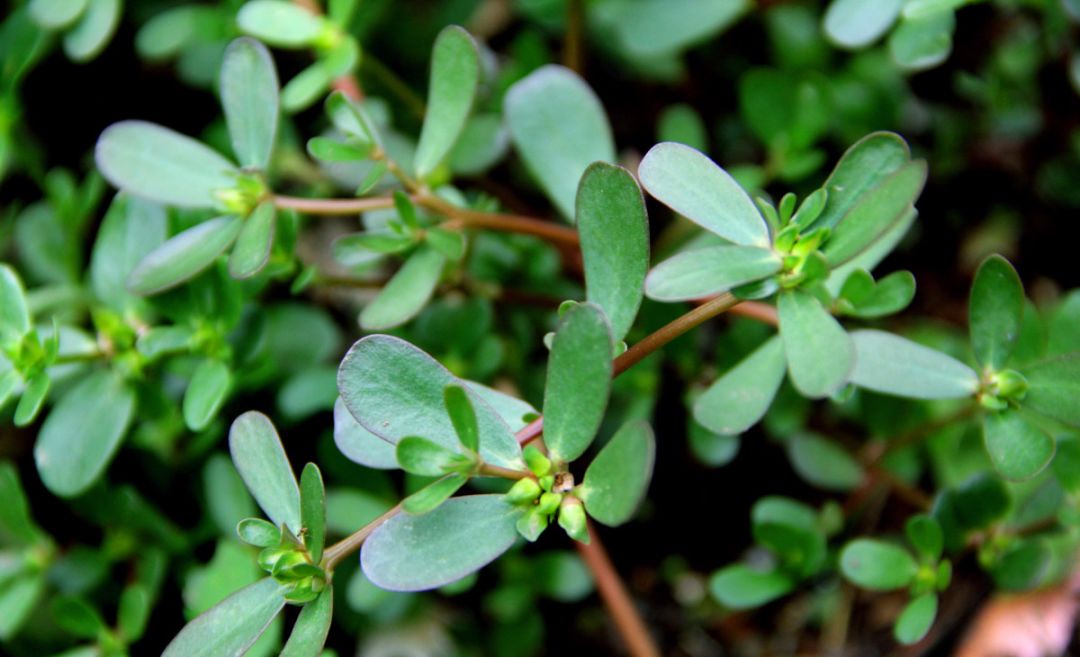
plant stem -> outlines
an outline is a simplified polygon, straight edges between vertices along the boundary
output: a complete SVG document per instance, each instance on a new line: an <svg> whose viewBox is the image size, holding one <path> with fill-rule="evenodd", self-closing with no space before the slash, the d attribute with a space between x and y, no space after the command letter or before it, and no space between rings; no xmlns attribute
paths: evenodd
<svg viewBox="0 0 1080 657"><path fill-rule="evenodd" d="M564 38L562 58L564 65L577 73L582 73L583 68L584 50L583 45L585 12L582 0L569 0L567 7L566 33Z"/></svg>
<svg viewBox="0 0 1080 657"><path fill-rule="evenodd" d="M591 542L587 544L573 541L580 555L594 576L598 591L630 654L634 657L660 657L660 653L633 603L630 596L618 575L591 521L587 525Z"/></svg>
<svg viewBox="0 0 1080 657"><path fill-rule="evenodd" d="M353 215L368 211L393 207L394 202L392 197L378 197L347 199L317 199L277 195L273 195L273 202L276 207L284 209L292 209L306 214L321 215Z"/></svg>
<svg viewBox="0 0 1080 657"><path fill-rule="evenodd" d="M739 299L728 293L723 293L688 312L641 340L615 359L613 366L613 376L617 376L639 362L653 352L708 320L719 315L741 303Z"/></svg>
<svg viewBox="0 0 1080 657"><path fill-rule="evenodd" d="M359 548L372 532L388 520L401 512L402 508L400 503L385 513L344 539L327 548L324 553L323 564L326 570L331 571L344 558Z"/></svg>
<svg viewBox="0 0 1080 657"><path fill-rule="evenodd" d="M451 229L461 227L486 228L498 231L533 235L554 243L576 248L579 244L578 234L574 229L564 226L523 216L482 212L458 208L450 209L455 206L438 207L438 210L452 217L452 221L446 223L443 227ZM421 205L431 207L430 203L421 199Z"/></svg>

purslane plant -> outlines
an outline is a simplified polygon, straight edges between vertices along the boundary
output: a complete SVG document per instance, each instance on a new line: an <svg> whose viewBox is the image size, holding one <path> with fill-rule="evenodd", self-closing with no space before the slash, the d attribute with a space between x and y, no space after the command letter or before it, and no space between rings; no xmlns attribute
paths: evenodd
<svg viewBox="0 0 1080 657"><path fill-rule="evenodd" d="M556 523L585 557L633 655L659 654L614 576L591 523L615 527L632 520L650 485L657 440L675 440L663 426L655 436L643 413L612 404L613 379L690 330L729 310L765 321L765 335L695 398L692 419L715 436L739 435L786 406L784 374L799 398L823 400L839 415L879 394L933 402L928 428L871 437L888 445L865 453L808 430L787 438L795 471L820 489L855 492L884 482L917 508L904 527L905 541L863 536L833 499L815 508L792 498L764 497L750 511L758 560L721 567L710 580L711 594L726 609L751 609L818 582L846 581L874 591L908 590L909 601L893 627L897 641L913 644L929 632L956 560L969 548L1002 589L1018 589L1046 582L1075 547L1076 441L1080 348L1075 339L1076 304L1063 306L1056 333L1044 327L1009 262L995 255L976 272L969 301L970 355L889 332L879 321L906 308L916 293L914 276L900 271L875 279L872 272L910 230L928 168L895 133L871 133L850 147L821 187L802 197L752 198L732 176L692 147L667 141L650 148L634 174L616 164L615 141L601 103L581 78L562 66L543 66L516 82L501 101L506 134L486 89L482 46L461 27L446 27L434 41L427 109L417 140L398 132L378 102L336 91L327 98L328 132L305 141L307 153L354 196L336 199L285 196L291 173L278 165L280 104L293 111L315 101L356 64L359 49L344 27L354 3L333 3L326 19L286 2L255 0L240 10L239 28L278 46L314 48L322 59L287 85L282 100L270 51L249 36L232 41L224 53L219 90L232 157L161 126L131 120L108 128L97 143L96 161L105 178L120 190L98 231L87 286L93 335L65 313L67 298L40 300L11 266L0 267L0 403L15 397L14 423L28 425L52 401L33 452L47 490L68 498L92 493L125 438L165 458L195 458L212 448L228 398L288 378L278 402L284 416L333 410L335 444L348 459L372 468L404 470L413 492L337 543L329 543L329 498L319 466L309 462L298 479L271 419L253 410L232 421L228 444L237 475L266 518L241 518L234 533L255 549L261 577L194 618L164 650L168 657L245 654L279 620L286 603L302 607L281 655L319 655L330 631L338 570L357 553L365 581L388 591L422 591L460 583L523 540L533 542ZM552 242L582 275L585 289L558 290L558 316L531 336L548 350L540 410L511 393L468 380L398 335L366 334L334 366L341 335L323 311L290 303L251 304L274 286L298 295L327 275L297 255L306 215L361 215L364 231L338 237L332 250L359 282L385 254L405 261L363 306L358 321L367 332L406 327L442 290L469 289L485 232L521 233ZM0 484L15 509L0 516L18 557L0 573L0 599L16 608L0 636L12 635L41 593L58 549L30 521L15 469L2 464ZM161 578L141 573L125 589L114 628L76 595L56 599L57 623L102 654L123 654L141 635ZM454 176L503 157L508 143L567 226L499 211L494 200L453 185ZM923 440L941 450L942 431L965 431L977 417L983 444L958 465L930 452L940 493L931 500L917 488L922 474L888 462L888 456ZM705 230L650 270L649 222L642 190ZM692 301L697 306L643 338L637 318L645 295L658 303ZM1057 496L1050 513L1027 510L1036 485Z"/></svg>

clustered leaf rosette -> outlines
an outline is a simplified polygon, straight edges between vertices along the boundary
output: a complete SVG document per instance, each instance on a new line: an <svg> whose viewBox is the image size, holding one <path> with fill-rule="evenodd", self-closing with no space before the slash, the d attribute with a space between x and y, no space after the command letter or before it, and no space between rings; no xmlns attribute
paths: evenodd
<svg viewBox="0 0 1080 657"><path fill-rule="evenodd" d="M229 271L236 278L248 278L260 272L269 261L276 227L276 210L269 196L266 174L276 139L279 115L278 80L272 57L262 44L248 37L234 40L226 50L221 70L220 95L236 163L202 143L165 127L142 121L124 121L108 127L99 138L95 150L96 165L108 181L125 192L169 206L194 209L213 209L223 214L176 234L145 256L131 272L126 285L131 292L141 295L155 294L185 282L211 266L230 246Z"/></svg>
<svg viewBox="0 0 1080 657"><path fill-rule="evenodd" d="M747 300L776 296L780 332L720 378L697 399L693 417L712 432L725 435L739 434L758 422L770 406L786 372L795 388L806 397L821 398L834 394L847 383L855 363L854 342L833 315L873 318L895 313L907 306L914 294L914 278L904 271L876 280L868 273L893 249L915 218L914 204L926 179L926 163L912 158L904 141L892 133L874 133L859 141L846 152L822 188L807 196L797 208L795 196L787 194L776 208L761 199L756 205L731 176L701 153L678 143L662 143L652 148L640 164L639 174L643 187L656 199L709 231L700 240L653 268L645 282L645 295L660 301L698 300L726 292Z"/></svg>

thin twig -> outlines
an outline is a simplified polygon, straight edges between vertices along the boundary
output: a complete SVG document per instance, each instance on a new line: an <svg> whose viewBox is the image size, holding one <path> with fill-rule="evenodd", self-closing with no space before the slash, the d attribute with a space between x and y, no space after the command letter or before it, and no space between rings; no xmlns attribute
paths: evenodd
<svg viewBox="0 0 1080 657"><path fill-rule="evenodd" d="M374 520L344 539L336 543L325 550L323 558L323 563L326 570L332 570L344 558L358 549L374 530L402 511L401 504L398 504Z"/></svg>
<svg viewBox="0 0 1080 657"><path fill-rule="evenodd" d="M569 0L567 7L566 33L564 38L562 59L564 65L577 73L581 74L583 70L584 56L584 26L585 18L584 3L580 0Z"/></svg>
<svg viewBox="0 0 1080 657"><path fill-rule="evenodd" d="M740 304L740 300L729 293L724 293L708 301L676 319L637 343L615 359L613 366L613 375L617 376L653 352L708 320L725 312Z"/></svg>
<svg viewBox="0 0 1080 657"><path fill-rule="evenodd" d="M273 195L273 202L276 207L284 209L292 209L306 214L331 216L338 215L353 215L368 211L393 207L394 201L392 197L377 197L346 199L328 199L296 197L280 195Z"/></svg>
<svg viewBox="0 0 1080 657"><path fill-rule="evenodd" d="M592 573L599 593L629 652L634 657L660 657L660 653L633 603L631 598L615 569L591 521L587 524L591 541L587 544L575 541L575 545L580 555Z"/></svg>

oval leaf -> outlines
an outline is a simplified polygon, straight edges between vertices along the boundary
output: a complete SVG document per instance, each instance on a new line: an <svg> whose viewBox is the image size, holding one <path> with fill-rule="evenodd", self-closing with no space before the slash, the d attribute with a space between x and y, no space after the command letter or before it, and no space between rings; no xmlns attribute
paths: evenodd
<svg viewBox="0 0 1080 657"><path fill-rule="evenodd" d="M652 147L640 164L638 174L643 187L656 199L709 231L737 244L768 247L770 243L767 225L750 197L729 174L697 150L679 143L667 142Z"/></svg>
<svg viewBox="0 0 1080 657"><path fill-rule="evenodd" d="M127 281L131 272L146 255L165 242L168 236L168 217L163 207L155 203L123 194L118 194L102 222L92 253L90 269L90 279L93 290L98 298L119 311L135 299L127 290Z"/></svg>
<svg viewBox="0 0 1080 657"><path fill-rule="evenodd" d="M216 359L204 359L195 370L184 397L183 404L183 415L188 428L193 431L200 431L206 428L217 414L226 399L231 386L231 372L226 364Z"/></svg>
<svg viewBox="0 0 1080 657"><path fill-rule="evenodd" d="M904 0L833 0L825 13L823 26L826 36L835 44L843 48L858 49L869 45L882 36L892 25L900 13Z"/></svg>
<svg viewBox="0 0 1080 657"><path fill-rule="evenodd" d="M65 33L63 39L63 49L70 59L77 62L84 62L93 58L103 50L116 30L122 11L121 0L90 0L85 10L74 27Z"/></svg>
<svg viewBox="0 0 1080 657"><path fill-rule="evenodd" d="M618 341L623 339L633 324L641 304L643 287L649 264L649 229L644 199L635 179L626 169L597 161L587 168L579 183L576 200L576 220L584 265L587 299L601 308L611 323L612 339Z"/></svg>
<svg viewBox="0 0 1080 657"><path fill-rule="evenodd" d="M238 417L232 424L229 437L230 451L235 465L244 482L268 518L277 526L286 525L295 535L299 535L301 527L300 494L296 480L287 456L272 422L262 413L250 411Z"/></svg>
<svg viewBox="0 0 1080 657"><path fill-rule="evenodd" d="M718 379L698 398L693 407L694 419L710 431L723 435L734 435L744 432L759 421L766 413L774 398L786 371L786 361L780 337L775 335Z"/></svg>
<svg viewBox="0 0 1080 657"><path fill-rule="evenodd" d="M210 266L236 239L244 223L236 216L223 216L201 223L178 234L145 256L128 276L128 290L137 295L150 295L175 286L192 278Z"/></svg>
<svg viewBox="0 0 1080 657"><path fill-rule="evenodd" d="M308 463L302 472L300 485L301 501L301 523L305 531L303 539L313 563L317 564L321 561L326 535L326 512L325 489L321 473L318 467L313 463Z"/></svg>
<svg viewBox="0 0 1080 657"><path fill-rule="evenodd" d="M983 420L984 439L987 451L994 466L1002 476L1009 480L1018 481L1029 479L1043 470L1052 459L1055 451L1055 440L1045 431L1022 416L1020 412L1014 409L1008 409L1003 411L986 413Z"/></svg>
<svg viewBox="0 0 1080 657"><path fill-rule="evenodd" d="M763 279L780 271L782 267L781 259L770 249L756 247L721 245L690 250L678 254L655 267L649 274L644 285L649 298L661 301L676 301L698 299L730 290L735 287Z"/></svg>
<svg viewBox="0 0 1080 657"><path fill-rule="evenodd" d="M379 469L394 469L398 468L394 444L384 440L369 431L359 424L346 407L340 396L334 404L334 436L335 444L345 457L352 461L368 467Z"/></svg>
<svg viewBox="0 0 1080 657"><path fill-rule="evenodd" d="M793 385L804 395L811 398L825 397L837 390L845 383L852 369L854 358L854 348L851 339L838 322L829 314L815 297L801 290L789 290L779 294L778 311L781 336L788 363L788 369Z"/></svg>
<svg viewBox="0 0 1080 657"><path fill-rule="evenodd" d="M615 161L615 150L612 132L602 105L592 90L577 74L561 66L549 65L537 70L513 85L507 93L504 103L505 113L514 145L532 174L564 218L572 219L579 180L588 166L595 161Z"/></svg>
<svg viewBox="0 0 1080 657"><path fill-rule="evenodd" d="M371 534L364 544L361 554L361 565L364 573L371 582L383 589L398 591L416 591L436 588L460 579L490 563L513 545L517 537L516 522L522 511L509 504L502 495L476 495L450 499L430 513L418 516L399 514L388 520Z"/></svg>
<svg viewBox="0 0 1080 657"><path fill-rule="evenodd" d="M845 546L840 555L840 568L845 577L856 585L870 590L881 591L893 590L907 586L914 580L918 567L912 556L905 550L893 544L873 539L856 539Z"/></svg>
<svg viewBox="0 0 1080 657"><path fill-rule="evenodd" d="M26 300L25 290L19 275L10 265L0 263L0 340L5 342L19 340L30 330L30 315Z"/></svg>
<svg viewBox="0 0 1080 657"><path fill-rule="evenodd" d="M907 645L916 643L925 637L932 625L937 612L938 600L934 593L926 593L912 600L903 610L894 627L894 636L899 643Z"/></svg>
<svg viewBox="0 0 1080 657"><path fill-rule="evenodd" d="M756 570L742 564L736 564L720 569L710 578L709 587L713 597L726 607L737 610L750 609L763 605L787 594L794 588L794 582L786 575L778 571L764 571Z"/></svg>
<svg viewBox="0 0 1080 657"><path fill-rule="evenodd" d="M307 45L315 40L323 30L323 21L305 8L287 0L254 0L243 4L236 16L237 25L244 32L275 46L298 48Z"/></svg>
<svg viewBox="0 0 1080 657"><path fill-rule="evenodd" d="M461 27L450 25L440 32L433 46L427 110L417 147L414 165L417 176L422 179L427 177L444 159L460 135L471 112L480 80L481 69L478 48L470 34Z"/></svg>
<svg viewBox="0 0 1080 657"><path fill-rule="evenodd" d="M984 260L977 271L973 281L969 299L969 326L973 351L979 363L994 370L1002 368L1010 357L1020 333L1022 322L1024 302L1023 286L1017 273L1010 263L1000 255L992 255Z"/></svg>
<svg viewBox="0 0 1080 657"><path fill-rule="evenodd" d="M855 349L855 364L850 377L850 383L878 392L916 399L944 399L970 397L979 389L979 376L974 370L952 357L899 336L882 331L866 329L850 333Z"/></svg>
<svg viewBox="0 0 1080 657"><path fill-rule="evenodd" d="M833 227L857 204L864 194L875 188L910 160L910 152L906 143L899 135L889 132L875 132L864 137L848 148L831 173L823 187L827 192L826 206L813 225Z"/></svg>
<svg viewBox="0 0 1080 657"><path fill-rule="evenodd" d="M50 491L61 497L71 497L81 493L97 480L113 457L134 415L136 398L131 388L118 377L108 371L97 371L79 382L58 401L43 424L34 449L35 461L43 482Z"/></svg>
<svg viewBox="0 0 1080 657"><path fill-rule="evenodd" d="M318 657L323 654L323 647L328 635L333 615L333 589L328 587L313 601L303 606L287 642L278 657Z"/></svg>
<svg viewBox="0 0 1080 657"><path fill-rule="evenodd" d="M655 453L655 439L651 427L643 421L632 421L622 426L599 453L589 466L583 480L580 494L589 515L605 525L616 526L630 520L645 495L652 475Z"/></svg>
<svg viewBox="0 0 1080 657"><path fill-rule="evenodd" d="M276 225L276 211L272 202L264 202L255 208L248 217L244 220L229 258L229 271L234 278L243 279L257 274L267 263L272 249Z"/></svg>
<svg viewBox="0 0 1080 657"><path fill-rule="evenodd" d="M338 387L346 407L365 429L393 444L407 436L423 436L452 451L461 452L461 447L444 404L444 389L449 385L463 385L462 381L421 350L400 339L383 335L364 337L354 344L341 363L338 375ZM511 429L477 393L469 388L470 400L476 413L480 440L480 454L485 461L498 466L524 469L520 448Z"/></svg>
<svg viewBox="0 0 1080 657"><path fill-rule="evenodd" d="M233 40L226 49L220 75L220 94L233 151L241 166L265 169L268 165L276 136L279 113L278 78L272 57L266 47L254 39L244 37Z"/></svg>
<svg viewBox="0 0 1080 657"><path fill-rule="evenodd" d="M444 256L436 250L427 246L422 246L411 255L402 267L384 287L377 297L366 306L360 316L360 324L367 331L383 330L397 326L411 319L426 305L439 281L446 260Z"/></svg>
<svg viewBox="0 0 1080 657"><path fill-rule="evenodd" d="M95 150L95 159L100 172L116 187L147 199L181 207L214 207L216 191L234 187L236 170L233 164L215 151L195 140L164 127L143 121L125 121L109 126L99 137Z"/></svg>
<svg viewBox="0 0 1080 657"><path fill-rule="evenodd" d="M285 605L283 586L271 578L265 578L238 591L187 624L165 649L161 657L241 657L266 629Z"/></svg>
<svg viewBox="0 0 1080 657"><path fill-rule="evenodd" d="M1054 359L1048 360L1026 368L1023 373L1027 379L1029 387L1021 405L1027 409L1052 418L1074 427L1080 427L1080 406L1077 402L1080 397L1080 353L1072 353Z"/></svg>
<svg viewBox="0 0 1080 657"><path fill-rule="evenodd" d="M788 455L794 470L807 482L821 489L833 491L850 491L861 483L864 477L863 469L854 458L837 443L815 435L800 435L791 438L788 444Z"/></svg>

